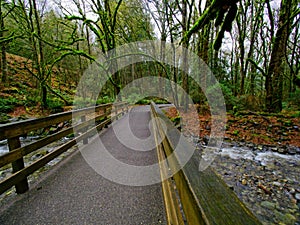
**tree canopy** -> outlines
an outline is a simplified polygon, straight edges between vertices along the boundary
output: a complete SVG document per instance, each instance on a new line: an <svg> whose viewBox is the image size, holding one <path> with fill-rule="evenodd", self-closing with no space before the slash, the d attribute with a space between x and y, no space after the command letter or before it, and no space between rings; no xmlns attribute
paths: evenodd
<svg viewBox="0 0 300 225"><path fill-rule="evenodd" d="M300 71L299 54L299 24L300 16L299 3L295 0L260 1L248 0L209 0L205 1L185 0L160 1L156 0L87 0L56 1L42 0L1 0L0 9L1 78L2 85L7 86L10 82L9 76L14 73L7 61L7 54L14 54L28 59L21 69L29 73L36 85L35 87L43 107L47 108L49 96L55 96L67 104L71 104L71 100L53 84L55 78L74 89L87 67L94 62L99 52L105 55L109 63L103 76L109 76L109 83L100 97L112 99L132 80L149 75L165 77L182 86L191 96L196 103L206 101L202 90L195 88L195 83L183 73L167 65L159 65L155 63L141 63L118 70L117 60L113 60L115 48L124 44L148 40L163 40L159 52L161 59L167 56L165 42L170 42L175 50L179 48L188 49L198 54L211 69L224 89L228 108L235 107L278 112L285 107L299 104ZM185 100L176 94L176 104L181 104Z"/></svg>

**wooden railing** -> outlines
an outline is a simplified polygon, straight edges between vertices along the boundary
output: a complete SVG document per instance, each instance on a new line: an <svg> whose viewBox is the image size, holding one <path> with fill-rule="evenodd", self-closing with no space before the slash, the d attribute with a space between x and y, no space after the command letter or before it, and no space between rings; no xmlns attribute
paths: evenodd
<svg viewBox="0 0 300 225"><path fill-rule="evenodd" d="M155 131L157 144L157 151L160 164L161 175L163 179L162 184L167 218L168 224L184 224L180 205L182 205L183 212L188 224L195 225L201 224L210 225L248 225L261 224L258 219L254 216L238 198L234 193L225 183L210 167L203 171L199 171L199 155L194 154L185 166L180 171L176 172L181 160L173 153L175 148L182 148L187 151L187 148L193 148L187 141L183 140L179 142L180 132L176 129L168 118L164 114L157 105L151 102L151 113ZM172 178L164 179L171 172L175 173ZM157 143L160 138L162 139L162 143ZM166 159L168 163L160 163ZM174 188L174 181L176 186L176 191ZM161 119L164 123L164 125L161 124Z"/></svg>
<svg viewBox="0 0 300 225"><path fill-rule="evenodd" d="M22 121L0 126L0 141L6 139L8 143L9 152L0 156L0 168L1 168L11 163L12 167L12 175L0 181L0 195L14 185L18 194L26 192L29 189L27 177L34 172L44 166L49 162L68 150L78 142L83 140L83 144L88 144L88 137L95 135L97 131L108 125L112 119L117 118L128 110L128 105L125 101L113 104L112 103L66 112L51 115L47 117ZM63 122L69 122L73 119L78 119L79 121L75 126L64 129L51 135L45 137L35 142L22 147L21 148L20 137L26 136L30 132L53 126ZM37 150L58 140L73 133L76 137L68 142L58 147L25 167L24 162L24 156ZM84 131L79 134L75 134L74 131Z"/></svg>

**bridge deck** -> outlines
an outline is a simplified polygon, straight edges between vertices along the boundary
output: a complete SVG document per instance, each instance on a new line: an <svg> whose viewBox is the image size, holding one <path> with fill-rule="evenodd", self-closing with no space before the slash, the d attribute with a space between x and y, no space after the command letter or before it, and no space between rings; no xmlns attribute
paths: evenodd
<svg viewBox="0 0 300 225"><path fill-rule="evenodd" d="M94 171L85 160L79 151L63 162L55 168L47 173L46 177L32 188L29 192L16 197L16 200L8 205L2 206L0 214L0 224L88 224L123 225L128 224L132 225L139 224L165 224L165 212L160 184L156 184L145 186L128 186L115 183L103 177ZM125 146L116 136L113 129L111 127L99 135L105 146L111 153L116 158L126 163L139 166L144 165L150 165L156 162L157 158L155 149L149 151L139 151L133 150ZM138 138L147 138L150 134L149 126L150 116L149 107L146 106L133 109L123 118L116 123L121 130L117 130L122 137L131 130ZM95 142L92 142L81 151L88 151L92 152L100 149ZM129 118L130 128L126 123L126 117ZM142 174L135 174L138 176L145 176ZM140 145L141 150L143 150L143 145ZM138 146L140 143L132 143Z"/></svg>

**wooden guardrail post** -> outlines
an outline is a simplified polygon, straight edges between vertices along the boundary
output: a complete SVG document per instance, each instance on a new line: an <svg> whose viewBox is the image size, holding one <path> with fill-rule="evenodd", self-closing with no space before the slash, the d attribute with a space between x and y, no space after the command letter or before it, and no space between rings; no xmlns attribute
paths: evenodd
<svg viewBox="0 0 300 225"><path fill-rule="evenodd" d="M118 119L118 105L116 105L115 108L115 115L117 121Z"/></svg>
<svg viewBox="0 0 300 225"><path fill-rule="evenodd" d="M29 188L27 178L25 178L15 185L16 191L16 193L21 194L26 192ZM19 137L12 137L14 138L9 138L8 141L9 151L11 151L13 150L21 147L21 145ZM12 163L13 174L24 168L24 162L23 158L20 158L13 162Z"/></svg>
<svg viewBox="0 0 300 225"><path fill-rule="evenodd" d="M94 107L90 107L56 114L41 118L15 122L10 124L0 125L0 140L8 140L9 152L6 153L0 156L0 168L12 163L12 173L11 175L0 180L0 195L15 185L16 188L16 193L20 194L26 192L29 188L27 179L29 175L33 173L61 154L69 149L79 141L83 141L84 145L88 143L88 137L95 135L95 128L100 131L103 127L111 122L110 115L108 114L113 113L111 102L110 104L105 104ZM32 131L51 126L67 121L71 120L72 118L76 118L76 123L78 118L82 121L72 127L64 129L25 146L21 146L20 137L25 135ZM24 162L24 157L30 153L71 134L78 135L73 132L79 132L78 136L43 156L25 167ZM103 109L107 113L98 115L94 112L98 112ZM95 121L100 122L100 124L95 124ZM103 121L103 115L107 119Z"/></svg>
<svg viewBox="0 0 300 225"><path fill-rule="evenodd" d="M107 118L107 109L105 106L103 113L104 111L104 120L107 120L108 116ZM106 125L103 127L107 128L108 126L108 124L104 124Z"/></svg>
<svg viewBox="0 0 300 225"><path fill-rule="evenodd" d="M122 116L125 115L126 105L123 105L122 108L122 115L121 113Z"/></svg>
<svg viewBox="0 0 300 225"><path fill-rule="evenodd" d="M81 117L81 121L83 124L86 120L86 117L87 116L83 115ZM83 144L88 144L88 137L87 137L83 139Z"/></svg>
<svg viewBox="0 0 300 225"><path fill-rule="evenodd" d="M104 111L104 120L108 119L107 118L107 108L105 106L103 113Z"/></svg>

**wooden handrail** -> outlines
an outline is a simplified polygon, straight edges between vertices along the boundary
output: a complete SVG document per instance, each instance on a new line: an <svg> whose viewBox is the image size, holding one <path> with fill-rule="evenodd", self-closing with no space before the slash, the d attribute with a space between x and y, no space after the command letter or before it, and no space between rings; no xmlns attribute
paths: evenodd
<svg viewBox="0 0 300 225"><path fill-rule="evenodd" d="M89 120L72 127L65 129L54 134L48 136L37 141L22 147L13 150L5 154L0 156L0 167L2 167L17 160L18 159L32 152L56 141L73 133L73 130L79 130L84 129L105 117L109 115L109 113L105 113L98 116Z"/></svg>
<svg viewBox="0 0 300 225"><path fill-rule="evenodd" d="M168 162L167 164L169 168L165 168L164 170L168 170L174 173L173 178L175 182L181 204L188 224L194 225L203 224L208 225L212 224L219 225L260 225L261 223L243 203L238 198L234 193L218 175L209 167L203 171L199 171L199 164L200 160L199 155L194 154L191 158L181 170L177 171L177 169L181 159L175 154L172 154L174 150L179 148L187 150L187 148L193 148L183 137L179 143L178 141L181 134L173 125L159 107L152 102L151 105L151 114L153 118L155 129L159 132L154 132L158 141L161 137L163 140L157 147L158 152L163 150L163 154ZM181 220L177 221L180 216L175 217L171 214L167 215L168 220L168 224L181 224ZM165 132L161 123L160 120L164 120L164 127L167 126L167 131ZM165 193L164 198L175 195ZM175 200L166 199L165 203L172 201L177 202ZM169 181L164 178L164 182Z"/></svg>
<svg viewBox="0 0 300 225"><path fill-rule="evenodd" d="M29 133L31 131L46 127L66 121L72 119L72 117L78 117L82 115L85 115L90 113L97 112L102 109L106 109L111 107L113 105L110 103L106 104L105 104L93 107L86 108L60 113L54 114L46 117L34 119L30 119L2 125L0 125L0 140L8 139L11 138L25 135Z"/></svg>
<svg viewBox="0 0 300 225"><path fill-rule="evenodd" d="M27 178L27 176L39 169L73 146L79 141L83 141L84 145L88 143L88 138L92 135L97 134L97 131L108 125L113 119L118 117L128 111L128 106L126 102L115 103L118 109L120 106L121 112L111 117L112 108L113 104L111 103L101 105L62 113L54 114L47 117L22 121L0 126L0 140L7 139L9 147L9 152L0 156L0 168L12 162L13 174L0 182L0 194L15 185L17 194L26 192L29 188ZM21 147L19 136L26 136L28 132L51 126L63 122L68 121L79 116L82 121L70 128L64 129L54 134L48 136L28 145ZM48 153L28 166L24 167L24 156L66 136L75 132L73 131L84 131L79 136ZM101 109L103 109L103 113L96 115ZM92 118L88 118L87 115L92 115ZM101 123L96 126L95 122Z"/></svg>

